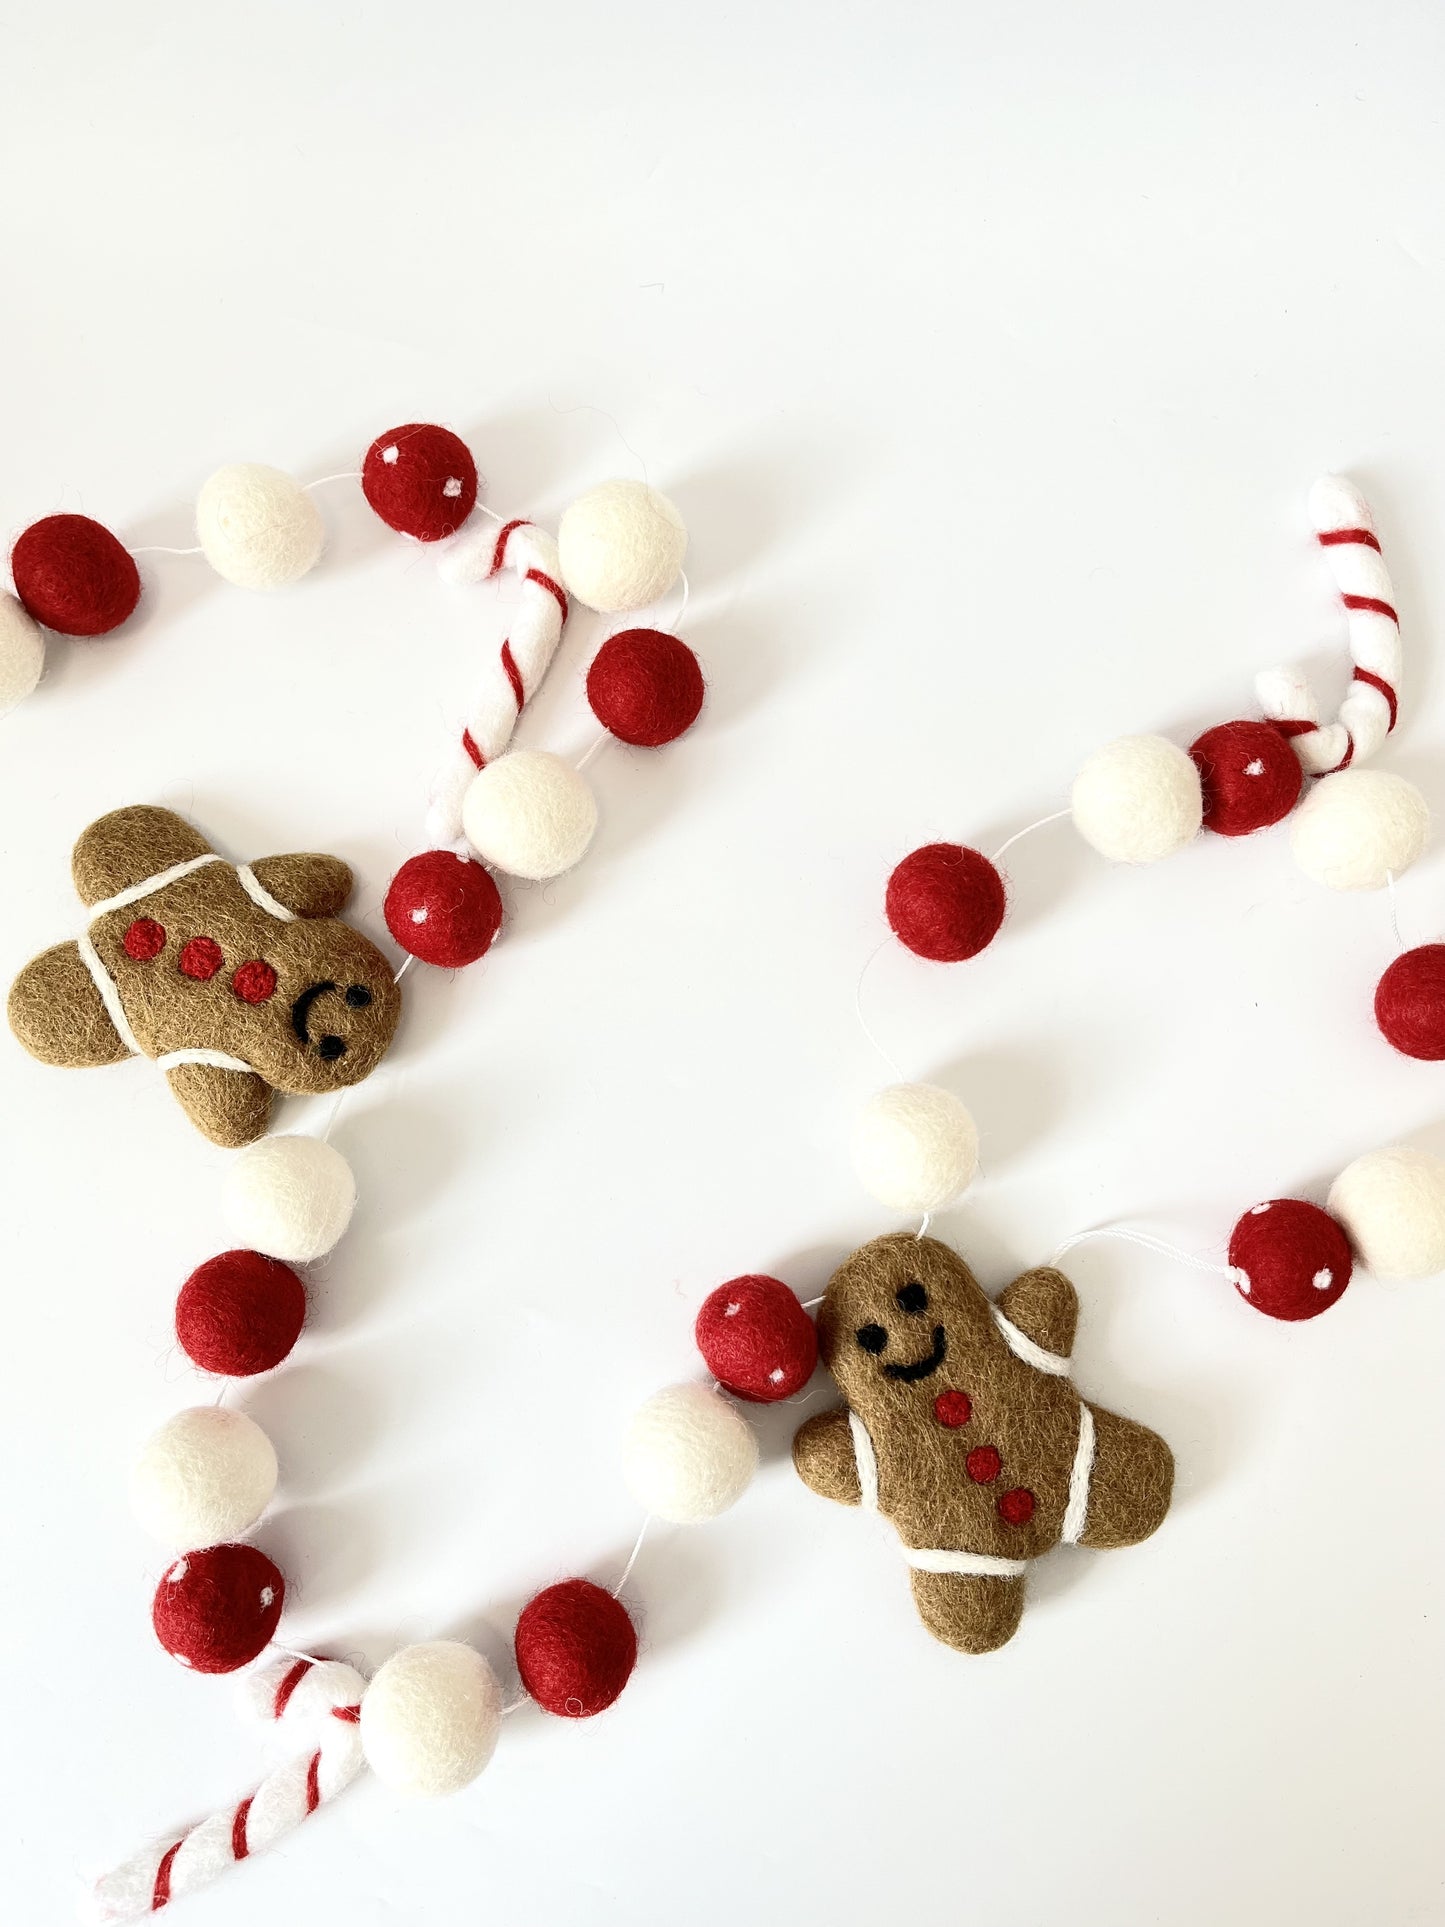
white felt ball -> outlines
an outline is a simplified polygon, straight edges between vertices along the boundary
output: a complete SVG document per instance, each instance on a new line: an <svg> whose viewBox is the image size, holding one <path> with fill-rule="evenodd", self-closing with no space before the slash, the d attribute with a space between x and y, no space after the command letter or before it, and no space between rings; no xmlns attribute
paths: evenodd
<svg viewBox="0 0 1445 1927"><path fill-rule="evenodd" d="M435 1641L404 1647L380 1667L361 1701L360 1732L365 1758L379 1779L397 1791L420 1798L452 1794L474 1781L490 1761L499 1735L502 1706L501 1686L490 1664L472 1648L457 1641Z"/></svg>
<svg viewBox="0 0 1445 1927"><path fill-rule="evenodd" d="M957 1198L970 1182L977 1168L978 1131L970 1112L951 1092L928 1084L904 1084L886 1088L871 1098L856 1117L852 1144L855 1167L867 1190L883 1204L901 1211L924 1213L939 1210Z"/></svg>
<svg viewBox="0 0 1445 1927"><path fill-rule="evenodd" d="M578 771L553 753L537 750L516 750L498 758L478 772L463 797L462 818L465 835L482 860L505 873L531 881L553 878L575 865L586 852L597 826L597 806L590 786Z"/></svg>
<svg viewBox="0 0 1445 1927"><path fill-rule="evenodd" d="M196 533L208 563L225 579L242 588L269 589L292 583L312 569L321 554L325 530L313 500L288 473L265 464L250 463L225 466L212 474L201 488L196 505Z"/></svg>
<svg viewBox="0 0 1445 1927"><path fill-rule="evenodd" d="M636 611L660 599L677 581L686 550L688 536L680 514L669 499L640 480L615 480L600 485L568 506L558 527L559 561L564 584L570 596L595 610L608 613Z"/></svg>
<svg viewBox="0 0 1445 1927"><path fill-rule="evenodd" d="M243 1150L233 1162L224 1181L223 1210L230 1229L240 1245L290 1263L306 1263L325 1256L346 1231L357 1198L354 1176L344 1157L328 1143L310 1136L279 1135L263 1139Z"/></svg>
<svg viewBox="0 0 1445 1927"><path fill-rule="evenodd" d="M1200 831L1204 812L1200 773L1187 751L1159 735L1118 738L1093 754L1080 769L1072 787L1071 804L1075 828L1094 849L1112 861L1136 864L1150 863L1184 848Z"/></svg>
<svg viewBox="0 0 1445 1927"><path fill-rule="evenodd" d="M1294 816L1291 834L1292 852L1300 868L1310 879L1338 890L1376 890L1385 886L1391 874L1398 876L1420 857L1429 837L1429 810L1423 794L1411 783L1394 773L1368 768L1348 768L1322 777L1314 786Z"/></svg>
<svg viewBox="0 0 1445 1927"><path fill-rule="evenodd" d="M11 709L34 690L42 673L44 658L44 641L41 629L17 598L9 594L0 594L0 716Z"/></svg>
<svg viewBox="0 0 1445 1927"><path fill-rule="evenodd" d="M274 1495L278 1471L276 1453L266 1433L244 1413L209 1405L180 1411L159 1428L146 1443L132 1471L130 1489L133 1512L144 1529L175 1550L195 1550L237 1538L256 1522Z"/></svg>
<svg viewBox="0 0 1445 1927"><path fill-rule="evenodd" d="M1328 1209L1342 1223L1363 1265L1379 1278L1419 1279L1445 1270L1445 1160L1423 1150L1402 1145L1383 1148L1357 1157L1337 1178L1329 1194Z"/></svg>
<svg viewBox="0 0 1445 1927"><path fill-rule="evenodd" d="M630 1491L647 1512L669 1522L691 1525L714 1517L731 1507L747 1488L757 1468L758 1444L752 1428L733 1404L706 1384L691 1382L671 1386L653 1395L633 1414L622 1440L622 1471Z"/></svg>

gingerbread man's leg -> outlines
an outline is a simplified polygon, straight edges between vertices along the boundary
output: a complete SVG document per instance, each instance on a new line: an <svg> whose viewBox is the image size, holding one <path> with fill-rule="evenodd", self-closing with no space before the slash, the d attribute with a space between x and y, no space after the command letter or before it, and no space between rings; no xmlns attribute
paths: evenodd
<svg viewBox="0 0 1445 1927"><path fill-rule="evenodd" d="M857 1506L861 1501L861 1486L847 1410L840 1409L816 1415L801 1426L793 1439L792 1457L798 1474L812 1490L837 1502Z"/></svg>
<svg viewBox="0 0 1445 1927"><path fill-rule="evenodd" d="M211 853L211 846L190 824L170 810L139 804L111 812L89 825L76 843L72 856L72 872L77 892L88 907L161 874L176 865Z"/></svg>
<svg viewBox="0 0 1445 1927"><path fill-rule="evenodd" d="M1105 1549L1138 1543L1154 1533L1166 1514L1172 1494L1174 1463L1170 1448L1160 1436L1145 1426L1090 1404L1095 1426L1095 1447L1084 1527L1076 1542L1086 1547Z"/></svg>
<svg viewBox="0 0 1445 1927"><path fill-rule="evenodd" d="M261 1138L267 1129L274 1091L255 1073L201 1063L186 1063L166 1070L168 1084L194 1125L213 1142L225 1148L239 1149Z"/></svg>
<svg viewBox="0 0 1445 1927"><path fill-rule="evenodd" d="M913 1571L910 1578L917 1611L928 1631L941 1642L959 1651L977 1655L1004 1646L1018 1628L1025 1601L1025 1579Z"/></svg>
<svg viewBox="0 0 1445 1927"><path fill-rule="evenodd" d="M26 1050L43 1063L67 1067L96 1066L124 1061L129 1054L74 941L50 947L23 968L9 992L8 1015L12 1030Z"/></svg>

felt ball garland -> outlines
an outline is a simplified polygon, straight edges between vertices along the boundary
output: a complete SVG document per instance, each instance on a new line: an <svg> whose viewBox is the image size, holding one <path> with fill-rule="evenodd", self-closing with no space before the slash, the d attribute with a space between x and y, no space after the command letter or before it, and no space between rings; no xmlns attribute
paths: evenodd
<svg viewBox="0 0 1445 1927"><path fill-rule="evenodd" d="M637 1659L637 1633L626 1610L614 1596L592 1582L581 1578L555 1584L534 1597L520 1614L513 1641L519 1676L528 1695L546 1711L562 1717L591 1718L617 1700L630 1678Z"/></svg>
<svg viewBox="0 0 1445 1927"><path fill-rule="evenodd" d="M66 636L92 638L110 633L126 621L138 605L141 583L135 561L116 537L100 523L79 514L55 514L31 525L17 538L11 551L10 564L16 597L36 623Z"/></svg>
<svg viewBox="0 0 1445 1927"><path fill-rule="evenodd" d="M303 1282L290 1266L254 1250L235 1249L220 1254L196 1268L182 1286L176 1302L175 1321L177 1339L183 1351L200 1370L227 1378L245 1378L272 1370L290 1354L304 1325L308 1300Z"/></svg>
<svg viewBox="0 0 1445 1927"><path fill-rule="evenodd" d="M412 423L386 431L372 443L363 460L361 482L368 505L390 527L421 542L434 542L453 535L469 518L478 495L478 473L467 444L451 431L438 425Z"/></svg>

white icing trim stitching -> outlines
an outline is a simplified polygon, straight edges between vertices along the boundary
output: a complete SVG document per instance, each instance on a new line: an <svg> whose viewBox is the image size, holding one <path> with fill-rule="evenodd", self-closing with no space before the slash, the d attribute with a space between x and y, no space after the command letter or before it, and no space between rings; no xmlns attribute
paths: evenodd
<svg viewBox="0 0 1445 1927"><path fill-rule="evenodd" d="M1068 1501L1061 1529L1062 1543L1077 1544L1086 1528L1090 1488L1096 1448L1096 1430L1092 1409L1081 1399L1079 1436L1070 1477Z"/></svg>
<svg viewBox="0 0 1445 1927"><path fill-rule="evenodd" d="M1066 1356L1049 1351L1037 1343L1004 1315L997 1307L993 1307L993 1317L1009 1349L1022 1361L1042 1372L1057 1376L1068 1376L1070 1368L1070 1359Z"/></svg>
<svg viewBox="0 0 1445 1927"><path fill-rule="evenodd" d="M288 923L297 920L297 915L268 892L256 876L250 864L236 865L236 876L242 888L256 905L277 920Z"/></svg>

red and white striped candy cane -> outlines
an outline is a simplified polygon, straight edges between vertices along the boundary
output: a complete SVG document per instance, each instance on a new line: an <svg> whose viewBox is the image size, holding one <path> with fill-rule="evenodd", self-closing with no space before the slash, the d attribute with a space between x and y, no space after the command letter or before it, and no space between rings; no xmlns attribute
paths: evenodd
<svg viewBox="0 0 1445 1927"><path fill-rule="evenodd" d="M462 532L443 554L438 565L446 580L478 583L509 569L521 578L521 600L510 629L472 701L468 717L433 782L426 828L428 837L438 846L457 842L462 836L461 808L464 795L476 772L506 749L524 704L535 694L554 656L568 612L568 599L561 585L557 542L551 535L525 520L513 520L494 530L482 526Z"/></svg>
<svg viewBox="0 0 1445 1927"><path fill-rule="evenodd" d="M1344 477L1326 476L1316 483L1310 495L1310 513L1317 539L1329 562L1346 611L1353 677L1336 722L1321 726L1317 701L1307 681L1295 672L1275 669L1260 676L1255 686L1266 715L1289 737L1306 771L1317 775L1340 769L1374 755L1395 725L1402 667L1402 648L1393 590L1368 505L1358 489Z"/></svg>
<svg viewBox="0 0 1445 1927"><path fill-rule="evenodd" d="M366 1681L353 1668L340 1662L287 1659L258 1670L243 1682L244 1704L259 1717L280 1722L284 1730L306 1738L312 1748L268 1775L247 1799L141 1851L95 1882L86 1918L106 1923L138 1919L212 1882L231 1866L281 1839L355 1778L363 1764L358 1718Z"/></svg>

